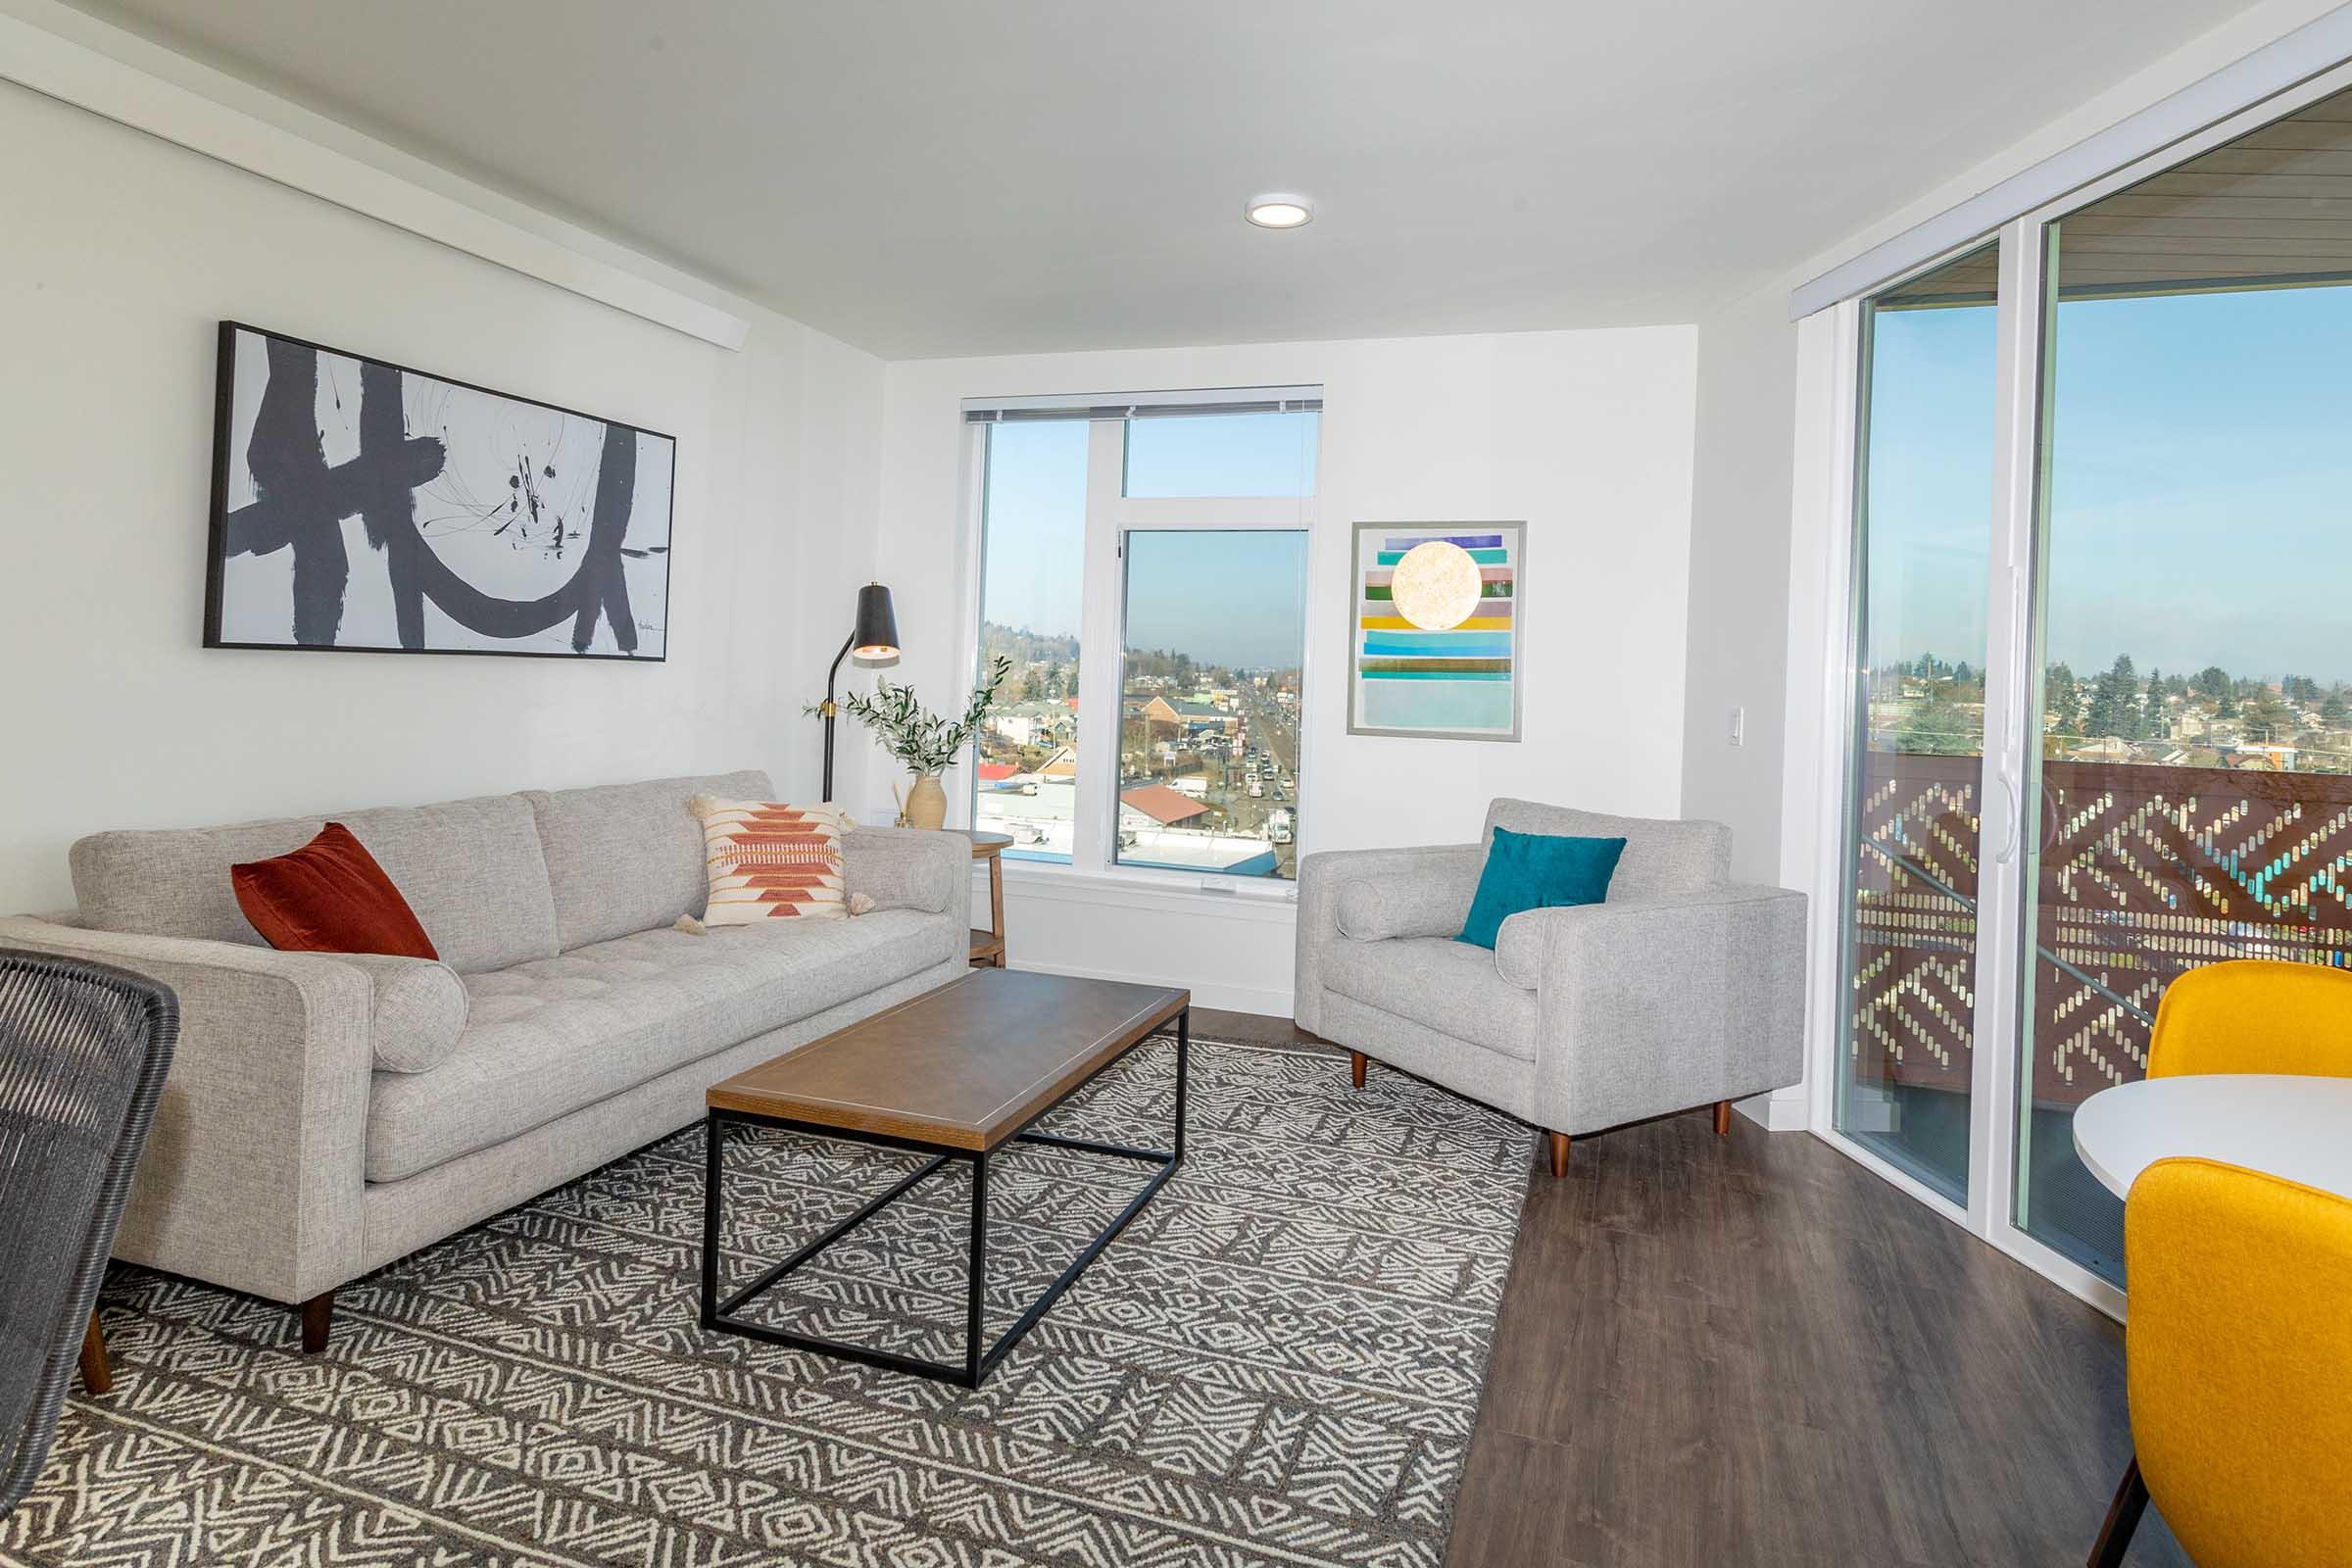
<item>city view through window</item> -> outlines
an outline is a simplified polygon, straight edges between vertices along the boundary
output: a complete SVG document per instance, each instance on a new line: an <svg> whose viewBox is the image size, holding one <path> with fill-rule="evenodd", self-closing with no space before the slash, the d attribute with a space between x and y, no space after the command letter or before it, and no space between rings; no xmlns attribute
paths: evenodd
<svg viewBox="0 0 2352 1568"><path fill-rule="evenodd" d="M1122 866L1280 879L1295 877L1299 830L1299 751L1305 625L1307 531L1295 526L1144 527L1103 530L1120 556L1122 645L1103 662L1090 663L1080 638L1087 547L1089 420L1003 422L988 429L980 657L1006 656L1013 673L975 744L974 825L1012 836L1014 857L1070 861L1076 847L1081 778L1096 768L1116 768L1115 814L1103 858ZM1297 516L1297 498L1312 495L1318 417L1313 412L1139 418L1127 421L1120 458L1122 494L1167 503L1192 498L1290 498L1267 514ZM1095 696L1081 669L1107 673L1119 710L1116 758L1084 755L1080 714Z"/></svg>

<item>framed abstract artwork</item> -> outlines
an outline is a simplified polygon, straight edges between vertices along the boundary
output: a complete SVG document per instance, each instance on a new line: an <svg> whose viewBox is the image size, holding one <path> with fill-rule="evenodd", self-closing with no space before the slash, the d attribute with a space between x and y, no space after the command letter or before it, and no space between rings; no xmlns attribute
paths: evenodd
<svg viewBox="0 0 2352 1568"><path fill-rule="evenodd" d="M1524 608L1524 522L1413 523L1356 522L1351 533L1348 733L1514 742L1520 738L1521 631Z"/></svg>
<svg viewBox="0 0 2352 1568"><path fill-rule="evenodd" d="M420 653L472 653L662 661L666 648L675 443L669 436L228 321L220 329L205 634L206 647Z"/></svg>

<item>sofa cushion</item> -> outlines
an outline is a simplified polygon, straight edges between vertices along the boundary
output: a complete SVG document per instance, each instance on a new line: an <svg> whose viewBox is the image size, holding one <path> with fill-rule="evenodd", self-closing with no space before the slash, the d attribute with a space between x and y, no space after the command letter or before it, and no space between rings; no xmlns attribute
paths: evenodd
<svg viewBox="0 0 2352 1568"><path fill-rule="evenodd" d="M1446 937L1411 937L1370 942L1342 939L1327 946L1322 960L1322 983L1331 991L1518 1060L1535 1060L1537 1033L1537 999L1533 993L1502 981L1496 971L1493 953Z"/></svg>
<svg viewBox="0 0 2352 1568"><path fill-rule="evenodd" d="M448 1058L457 1049L469 1016L469 998L463 979L445 963L428 959L369 954L345 954L339 959L368 972L374 986L370 1032L374 1067L384 1071L408 1073L426 1071Z"/></svg>
<svg viewBox="0 0 2352 1568"><path fill-rule="evenodd" d="M842 840L853 824L846 815L830 806L799 807L788 803L699 795L689 805L703 827L709 889L705 924L713 928L785 920L848 919L851 911L845 884Z"/></svg>
<svg viewBox="0 0 2352 1568"><path fill-rule="evenodd" d="M682 1065L883 987L964 953L969 936L945 917L901 910L837 922L770 922L693 935L670 929L650 930L467 979L471 1013L455 1054L428 1072L374 1075L368 1114L365 1173L369 1181L395 1181L515 1136Z"/></svg>
<svg viewBox="0 0 2352 1568"><path fill-rule="evenodd" d="M1594 838L1624 838L1627 843L1609 886L1609 902L1702 890L1729 882L1732 841L1730 827L1715 821L1637 818L1599 813L1499 797L1491 803L1486 821L1486 838L1498 826L1517 833Z"/></svg>
<svg viewBox="0 0 2352 1568"><path fill-rule="evenodd" d="M343 823L329 821L308 844L286 855L230 866L231 887L241 910L266 941L276 950L374 955L437 960L439 955L409 905L369 852Z"/></svg>
<svg viewBox="0 0 2352 1568"><path fill-rule="evenodd" d="M708 887L702 823L687 810L686 802L697 794L763 798L773 792L766 773L749 770L718 775L682 777L557 791L524 791L543 847L561 949L568 950L672 924L682 915L703 916Z"/></svg>
<svg viewBox="0 0 2352 1568"><path fill-rule="evenodd" d="M387 808L334 813L368 849L408 902L442 958L463 974L495 969L558 953L556 917L532 808L521 797L508 794L413 808ZM230 882L229 865L287 854L320 832L326 818L310 816L189 829L110 831L75 842L70 856L77 902L88 927L99 930L267 945L239 908Z"/></svg>
<svg viewBox="0 0 2352 1568"><path fill-rule="evenodd" d="M1532 909L1603 903L1626 843L1622 838L1587 838L1519 833L1499 826L1492 830L1487 859L1471 908L1456 940L1493 950L1499 927L1511 916Z"/></svg>

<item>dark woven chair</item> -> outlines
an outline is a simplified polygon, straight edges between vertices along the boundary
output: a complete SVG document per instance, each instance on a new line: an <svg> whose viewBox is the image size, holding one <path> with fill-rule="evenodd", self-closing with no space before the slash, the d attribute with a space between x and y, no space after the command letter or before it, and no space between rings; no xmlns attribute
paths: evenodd
<svg viewBox="0 0 2352 1568"><path fill-rule="evenodd" d="M0 1516L26 1494L46 1457L77 1359L94 1394L110 1382L94 1308L121 1214L178 1034L178 1004L172 990L124 970L49 956L0 949Z"/></svg>

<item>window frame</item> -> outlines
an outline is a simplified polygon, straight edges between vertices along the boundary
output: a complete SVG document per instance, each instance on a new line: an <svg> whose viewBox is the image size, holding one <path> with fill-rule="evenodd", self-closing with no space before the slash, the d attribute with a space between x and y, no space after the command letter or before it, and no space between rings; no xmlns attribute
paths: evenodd
<svg viewBox="0 0 2352 1568"><path fill-rule="evenodd" d="M1295 903L1297 880L1215 871L1180 871L1119 863L1116 858L1119 731L1126 658L1126 542L1130 532L1300 532L1308 541L1303 611L1294 852L1301 859L1309 851L1312 828L1302 808L1306 782L1316 774L1314 727L1310 719L1323 616L1314 591L1320 496L1323 490L1329 409L1320 411L1311 493L1294 497L1130 497L1125 495L1127 420L1123 407L1166 407L1186 400L1164 392L1058 399L1089 422L1079 660L1078 775L1070 860L1029 859L1005 862L1007 876L1058 881L1092 881L1135 889ZM985 578L989 420L963 425L964 620L963 666L967 680L978 679ZM956 806L968 825L977 808L977 768L971 766ZM1320 386L1282 390L1298 399L1322 399ZM1086 702L1088 693L1114 693L1112 702ZM1203 393L1202 404L1221 402L1216 394Z"/></svg>
<svg viewBox="0 0 2352 1568"><path fill-rule="evenodd" d="M2126 1295L2102 1276L2028 1232L2019 1220L2018 1113L2032 1088L2019 1047L2032 1041L2028 977L2035 939L2027 890L2037 875L2036 824L2025 819L2039 739L2043 568L2048 342L2056 318L2049 292L2054 225L2103 200L2352 86L2352 61L2339 61L2281 91L2267 92L2156 151L2121 163L2042 203L1799 320L1797 500L1805 539L1821 548L1821 633L1792 652L1791 669L1820 679L1791 681L1791 750L1820 788L1788 813L1786 855L1819 907L1840 907L1858 672L1851 636L1857 588L1852 534L1862 433L1863 303L1998 238L1998 335L1993 560L1987 575L1987 700L1979 798L1983 804L1975 994L1969 1202L1959 1205L1838 1129L1835 1101L1843 1049L1836 1009L1842 1004L1842 921L1816 921L1809 937L1805 1126L1829 1145L1929 1208L2119 1321L2125 1317ZM1801 737L1794 694L1809 688Z"/></svg>

